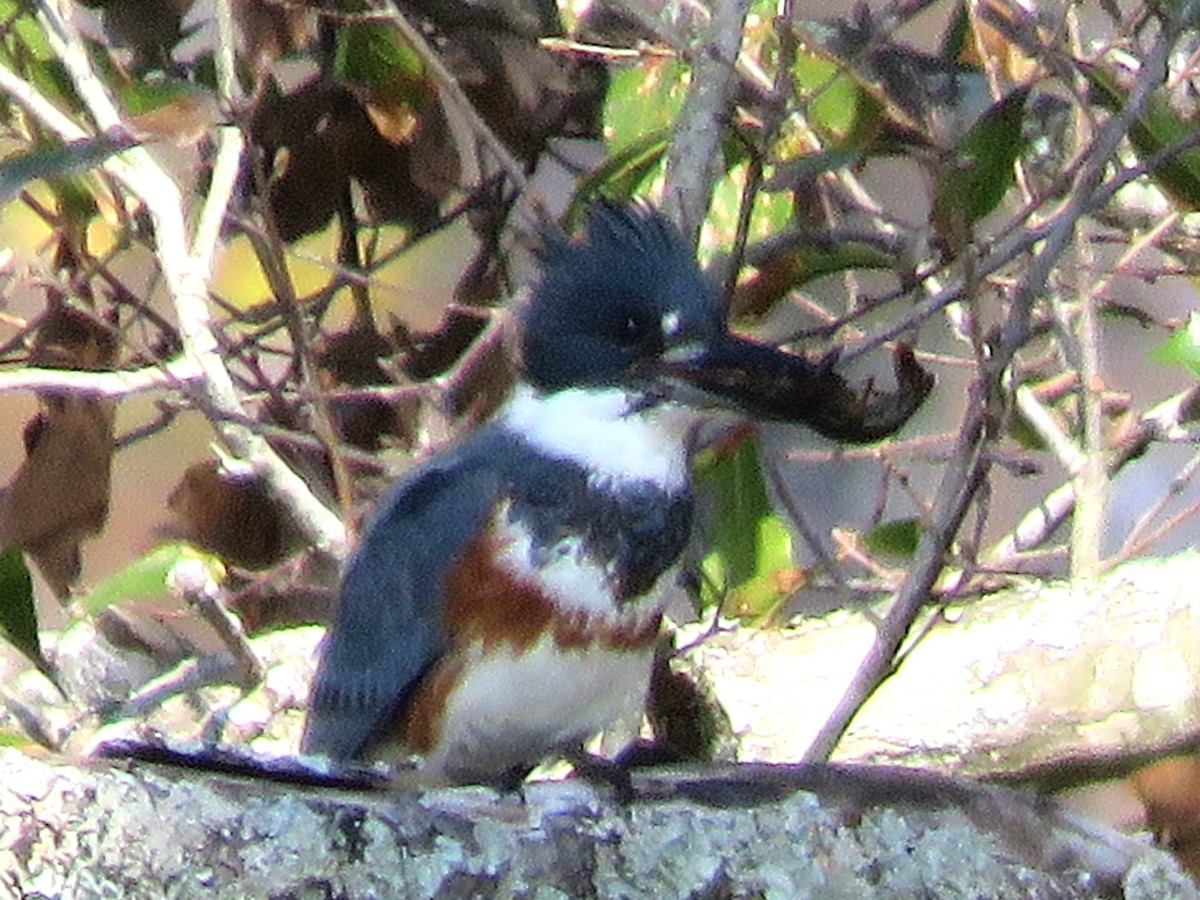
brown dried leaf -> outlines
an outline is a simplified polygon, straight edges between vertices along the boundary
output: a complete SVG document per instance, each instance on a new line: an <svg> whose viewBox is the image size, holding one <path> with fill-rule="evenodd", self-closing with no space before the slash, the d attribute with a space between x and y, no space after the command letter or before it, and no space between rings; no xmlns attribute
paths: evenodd
<svg viewBox="0 0 1200 900"><path fill-rule="evenodd" d="M282 171L269 185L270 206L280 235L286 242L324 229L348 190L347 181L352 178L360 183L370 218L375 222L397 221L424 232L438 220L438 202L457 181L458 167L451 147L438 138L441 113L439 105L431 103L415 124L415 132L406 143L396 143L381 134L377 123L353 92L314 80L285 96L269 98L257 111L253 131L257 142ZM422 160L441 157L436 166L424 165L420 179L414 172L414 147L421 147ZM403 129L399 120L385 125Z"/></svg>
<svg viewBox="0 0 1200 900"><path fill-rule="evenodd" d="M236 0L232 6L242 39L242 54L249 59L252 71L261 78L273 61L280 56L295 52L309 42L315 30L316 17L313 11L301 5L283 4L269 0Z"/></svg>
<svg viewBox="0 0 1200 900"><path fill-rule="evenodd" d="M411 105L402 103L368 102L365 107L367 115L379 134L386 140L394 144L406 144L412 139L417 130L420 120L418 112Z"/></svg>
<svg viewBox="0 0 1200 900"><path fill-rule="evenodd" d="M167 530L171 536L183 538L239 567L250 569L265 569L281 561L296 547L297 538L262 480L250 474L236 474L224 471L216 460L203 460L188 468L168 499L168 507L175 516L175 522Z"/></svg>
<svg viewBox="0 0 1200 900"><path fill-rule="evenodd" d="M22 547L34 560L57 594L65 597L69 587L79 577L81 562L79 546L82 540L101 531L107 519L110 493L114 402L80 395L43 395L36 427L27 429L30 445L27 457L0 498L0 544L12 542Z"/></svg>
<svg viewBox="0 0 1200 900"><path fill-rule="evenodd" d="M332 389L386 385L392 383L378 361L392 352L391 345L374 331L352 330L328 336L318 354L317 362L323 386ZM403 427L397 414L399 405L374 397L361 398L334 398L329 403L329 410L340 438L350 444L366 450L378 450L385 435L397 437L407 446L414 436Z"/></svg>
<svg viewBox="0 0 1200 900"><path fill-rule="evenodd" d="M116 358L117 340L112 328L89 313L67 306L60 295L52 294L49 299L47 312L38 326L35 341L28 361L30 365L56 368L90 370L104 370L112 368Z"/></svg>
<svg viewBox="0 0 1200 900"><path fill-rule="evenodd" d="M446 62L483 118L516 155L530 162L538 157L546 140L555 135L593 136L597 133L600 107L603 99L606 75L602 65L544 49L534 37L480 28L461 28L447 34Z"/></svg>
<svg viewBox="0 0 1200 900"><path fill-rule="evenodd" d="M113 401L81 393L39 392L41 412L25 426L27 456L0 497L0 544L15 543L31 556L58 596L65 596L81 571L80 542L103 529L108 514L111 478L112 445L115 408ZM111 368L115 358L116 340L110 328L82 311L72 309L52 295L48 312L40 325L29 362L34 365L90 370Z"/></svg>

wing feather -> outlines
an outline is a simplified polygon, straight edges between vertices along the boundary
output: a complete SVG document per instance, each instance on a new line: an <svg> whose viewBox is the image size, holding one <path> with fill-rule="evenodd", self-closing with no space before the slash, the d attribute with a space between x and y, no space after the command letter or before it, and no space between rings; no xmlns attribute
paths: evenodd
<svg viewBox="0 0 1200 900"><path fill-rule="evenodd" d="M454 451L435 457L396 483L380 503L349 562L340 588L339 605L324 643L301 745L303 753L323 754L338 762L364 758L374 740L379 739L432 663L444 652L448 642L443 616L443 583L449 565L487 522L501 491L501 474L483 463L487 455L486 442L472 441Z"/></svg>

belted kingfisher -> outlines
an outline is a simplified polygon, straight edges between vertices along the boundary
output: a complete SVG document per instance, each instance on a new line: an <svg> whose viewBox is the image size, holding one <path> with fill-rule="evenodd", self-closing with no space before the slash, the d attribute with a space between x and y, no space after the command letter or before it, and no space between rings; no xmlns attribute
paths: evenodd
<svg viewBox="0 0 1200 900"><path fill-rule="evenodd" d="M590 206L581 239L547 238L541 253L542 273L523 312L522 377L493 420L457 444L429 458L397 482L376 507L343 576L338 607L324 642L301 749L344 762L416 753L422 780L437 783L497 782L589 737L645 702L652 656L676 562L689 538L694 503L689 488L689 434L701 415L715 406L771 414L755 390L803 359L730 334L720 303L675 227L648 205L598 202Z"/></svg>

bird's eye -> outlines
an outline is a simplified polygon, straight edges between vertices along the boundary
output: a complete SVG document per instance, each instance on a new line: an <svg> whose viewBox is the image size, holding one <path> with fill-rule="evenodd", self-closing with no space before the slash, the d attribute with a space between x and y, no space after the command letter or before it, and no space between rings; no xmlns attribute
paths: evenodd
<svg viewBox="0 0 1200 900"><path fill-rule="evenodd" d="M611 339L616 343L623 346L636 346L643 340L646 332L642 322L638 316L633 314L629 314L622 317L614 318L611 323Z"/></svg>

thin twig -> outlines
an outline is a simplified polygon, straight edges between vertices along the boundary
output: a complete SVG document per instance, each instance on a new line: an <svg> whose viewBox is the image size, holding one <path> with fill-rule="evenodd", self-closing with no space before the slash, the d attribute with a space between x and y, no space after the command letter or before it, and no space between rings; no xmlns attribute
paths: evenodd
<svg viewBox="0 0 1200 900"><path fill-rule="evenodd" d="M212 172L210 188L201 214L192 245L192 254L198 267L204 271L209 271L218 245L227 210L237 181L245 141L240 128L233 126L222 126L217 129L218 137L218 149ZM241 96L236 77L234 54L234 38L230 0L218 0L217 7L218 41L215 53L219 83L225 103L231 107L236 106Z"/></svg>
<svg viewBox="0 0 1200 900"><path fill-rule="evenodd" d="M225 651L187 659L171 670L145 683L116 709L114 717L138 720L144 719L172 697L191 692L213 685L225 683L236 678L242 669L232 653Z"/></svg>
<svg viewBox="0 0 1200 900"><path fill-rule="evenodd" d="M1182 494L1200 470L1200 454L1195 454L1175 475L1166 489L1156 502L1148 506L1130 531L1120 551L1120 558L1127 559L1145 552L1153 543L1179 524L1194 507L1189 507L1182 516L1177 516L1143 536L1151 524L1165 509L1171 500Z"/></svg>
<svg viewBox="0 0 1200 900"><path fill-rule="evenodd" d="M770 481L776 497L788 515L792 525L798 532L820 564L834 582L840 586L845 584L846 578L837 561L827 550L825 546L802 512L780 471L777 462L773 459L769 459L763 456L763 467Z"/></svg>
<svg viewBox="0 0 1200 900"><path fill-rule="evenodd" d="M828 758L862 705L894 669L894 661L915 618L926 601L943 567L944 558L970 502L988 467L987 456L982 451L987 434L983 375L974 384L968 398L968 411L954 448L950 463L941 480L937 494L938 499L930 526L922 534L905 578L888 613L878 628L876 637L834 711L823 726L805 755L806 761L820 761Z"/></svg>
<svg viewBox="0 0 1200 900"><path fill-rule="evenodd" d="M1014 528L983 555L984 564L990 568L1007 569L1018 559L1047 541L1074 510L1075 488L1073 482L1067 481L1044 496L1017 524ZM1172 397L1143 414L1134 430L1113 453L1108 463L1108 478L1113 477L1128 462L1141 456L1153 441L1169 441L1188 437L1183 425L1191 416L1200 388L1193 388ZM1109 566L1117 565L1129 557L1123 550L1115 559L1108 561Z"/></svg>
<svg viewBox="0 0 1200 900"><path fill-rule="evenodd" d="M1056 293L1052 305L1062 324L1066 345L1073 346L1079 374L1078 395L1082 424L1078 463L1070 471L1076 483L1076 503L1070 535L1071 578L1093 578L1099 571L1102 539L1110 485L1106 473L1103 440L1103 412L1101 404L1100 344L1096 311L1098 286L1091 280L1095 254L1089 238L1096 226L1090 219L1082 218L1077 227L1081 232L1074 244L1074 267L1077 281L1076 300L1070 303ZM1087 104L1075 104L1074 109L1074 142L1081 151L1086 148L1085 134L1095 125ZM1083 44L1077 7L1068 7L1064 14L1073 56L1082 57ZM1077 92L1087 92L1086 77L1081 73L1075 77Z"/></svg>
<svg viewBox="0 0 1200 900"><path fill-rule="evenodd" d="M1054 416L1040 400L1035 390L1027 384L1020 384L1015 391L1015 401L1017 408L1037 434L1046 444L1070 476L1075 477L1083 467L1084 461L1080 449Z"/></svg>
<svg viewBox="0 0 1200 900"><path fill-rule="evenodd" d="M922 534L908 574L874 641L833 712L806 753L807 760L821 760L829 757L862 705L894 670L897 655L942 569L945 555L980 484L990 468L991 457L983 450L997 424L991 417L991 397L1003 374L1028 337L1034 301L1049 282L1052 272L1073 238L1079 220L1101 194L1103 174L1133 122L1165 75L1167 58L1178 32L1178 26L1163 29L1145 59L1143 68L1123 110L1100 126L1074 178L1074 189L1057 214L1015 291L998 339L969 392L966 416L948 467L937 490L938 501L930 528Z"/></svg>
<svg viewBox="0 0 1200 900"><path fill-rule="evenodd" d="M180 358L159 366L149 367L128 371L84 371L35 367L30 366L0 372L0 393L34 390L52 390L91 394L113 398L120 398L155 390L180 390L197 383L203 375L192 359Z"/></svg>

